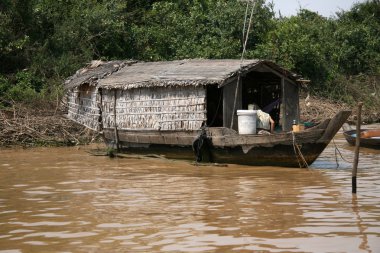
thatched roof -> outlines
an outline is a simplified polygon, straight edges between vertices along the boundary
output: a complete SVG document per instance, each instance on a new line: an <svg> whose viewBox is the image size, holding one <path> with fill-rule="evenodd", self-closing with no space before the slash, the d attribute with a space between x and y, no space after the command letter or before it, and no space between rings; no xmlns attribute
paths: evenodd
<svg viewBox="0 0 380 253"><path fill-rule="evenodd" d="M65 84L65 88L68 89L79 86L86 83L90 85L97 85L98 80L102 79L108 76L117 71L128 64L135 63L137 61L111 61L107 62L96 60L98 61L93 61L87 66L83 68L78 70L74 75L66 79Z"/></svg>
<svg viewBox="0 0 380 253"><path fill-rule="evenodd" d="M167 61L159 62L132 62L124 63L124 67L114 70L114 62L101 65L99 67L87 72L83 75L78 74L66 82L66 86L70 88L89 81L86 80L96 79L99 87L107 89L119 88L122 89L128 89L144 87L184 86L213 85L223 86L236 78L239 72L243 75L248 72L258 69L265 69L270 70L295 82L297 81L298 76L269 61L261 60L246 60L242 61L229 59L225 60L194 59L190 60Z"/></svg>

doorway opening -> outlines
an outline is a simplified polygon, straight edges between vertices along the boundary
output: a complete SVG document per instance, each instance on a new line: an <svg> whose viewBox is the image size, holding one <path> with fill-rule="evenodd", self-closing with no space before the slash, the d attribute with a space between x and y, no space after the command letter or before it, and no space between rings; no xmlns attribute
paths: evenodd
<svg viewBox="0 0 380 253"><path fill-rule="evenodd" d="M270 115L275 122L275 126L278 126L280 123L281 89L281 78L274 74L270 72L254 72L256 71L248 73L243 79L242 82L242 109L248 109L248 104L256 104L263 111L270 114Z"/></svg>
<svg viewBox="0 0 380 253"><path fill-rule="evenodd" d="M222 89L217 87L216 85L211 85L213 86L207 86L206 94L207 100L207 126L212 127L222 127L223 125L223 94Z"/></svg>

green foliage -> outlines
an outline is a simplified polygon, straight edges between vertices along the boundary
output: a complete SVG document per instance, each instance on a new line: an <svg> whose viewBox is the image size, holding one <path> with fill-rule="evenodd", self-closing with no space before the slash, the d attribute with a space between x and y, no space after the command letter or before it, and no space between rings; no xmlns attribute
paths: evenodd
<svg viewBox="0 0 380 253"><path fill-rule="evenodd" d="M36 57L32 64L35 70L45 77L50 78L56 76L66 77L71 74L78 68L93 59L104 58L125 58L125 46L129 37L126 32L123 12L126 7L126 2L117 0L111 1L88 1L84 0L76 1L67 1L64 5L59 1L44 0L35 5L34 11L37 23L45 33L46 39L40 42L38 49L36 51Z"/></svg>
<svg viewBox="0 0 380 253"><path fill-rule="evenodd" d="M372 76L380 75L380 21L379 0L372 0L354 6L350 11L338 13L337 19L331 18L325 18L307 10L301 9L297 16L278 19L275 29L270 31L265 41L258 46L256 50L252 53L252 57L271 59L311 80L310 90L315 94L333 99L350 103L354 103L359 100L363 101L368 105L380 105L378 101L379 94L370 90L373 82L378 85L378 80L369 82Z"/></svg>
<svg viewBox="0 0 380 253"><path fill-rule="evenodd" d="M216 1L196 1L192 4L183 2L161 2L154 5L151 11L147 12L144 18L145 22L144 26L134 26L134 30L137 41L137 48L142 54L139 58L146 59L157 60L174 59L202 57L209 58L232 57L236 55L240 47L238 38L231 36L234 31L235 25L218 23L221 21L228 23L232 19L218 19L216 16L220 14L220 8L230 7L228 11L235 11L226 3L216 3L224 6L219 6L216 8L210 8L211 3ZM227 15L227 10L221 13ZM232 3L236 6L238 4Z"/></svg>
<svg viewBox="0 0 380 253"><path fill-rule="evenodd" d="M10 87L10 85L8 79L1 75L0 76L0 108L4 107L8 104L6 100L5 99L5 93L6 95L8 91Z"/></svg>
<svg viewBox="0 0 380 253"><path fill-rule="evenodd" d="M356 4L350 11L339 13L339 19L337 22L337 29L335 33L335 40L337 44L337 56L335 60L338 64L342 73L349 75L356 75L361 73L376 74L380 74L380 7L380 0L373 0L360 4Z"/></svg>
<svg viewBox="0 0 380 253"><path fill-rule="evenodd" d="M3 85L3 88L1 88L4 91L3 96L4 101L24 101L28 102L33 101L39 98L39 92L43 84L33 76L30 72L26 71L21 71L16 74L15 77L16 78L15 83L11 85L5 80L0 81ZM0 86L1 87L1 83Z"/></svg>
<svg viewBox="0 0 380 253"><path fill-rule="evenodd" d="M239 1L207 0L196 0L192 1L164 1L154 4L151 10L146 13L143 25L133 25L133 31L137 39L136 42L137 51L142 53L139 58L153 60L161 60L191 58L236 58L240 56L242 49L242 29L244 21L245 5ZM268 6L264 6L264 1L259 1L255 9L257 14L253 23L254 28L250 37L249 46L252 47L259 43L268 31L272 22L273 13Z"/></svg>
<svg viewBox="0 0 380 253"><path fill-rule="evenodd" d="M265 58L273 60L278 63L303 75L304 77L309 78L315 82L320 84L328 80L335 68L334 64L330 61L331 55L331 49L332 45L329 42L328 34L332 31L334 27L331 21L313 12L306 10L300 10L300 13L296 16L279 20L276 29L272 30L269 34L266 42L258 46L258 49L254 52L254 56L260 58Z"/></svg>
<svg viewBox="0 0 380 253"><path fill-rule="evenodd" d="M30 45L30 39L28 35L22 32L23 28L21 24L23 20L20 10L18 7L18 1L5 1L0 4L0 70L0 74L5 74L12 73L16 70L27 66L27 62L25 52L26 48Z"/></svg>
<svg viewBox="0 0 380 253"><path fill-rule="evenodd" d="M31 101L35 99L52 100L63 94L62 84L64 79L93 59L117 59L164 60L191 58L240 58L243 44L242 31L245 18L249 19L251 4L245 17L247 2L235 0L1 0L0 5L0 100L5 101ZM270 59L312 80L311 91L317 94L335 99L354 102L358 92L371 92L372 82L378 83L378 79L370 81L373 76L380 75L380 0L371 0L356 4L349 11L337 13L336 18L326 18L302 8L296 16L285 18L274 18L273 5L264 0L257 0L247 46L245 58L263 58ZM373 96L364 96L368 104L378 102L378 92Z"/></svg>

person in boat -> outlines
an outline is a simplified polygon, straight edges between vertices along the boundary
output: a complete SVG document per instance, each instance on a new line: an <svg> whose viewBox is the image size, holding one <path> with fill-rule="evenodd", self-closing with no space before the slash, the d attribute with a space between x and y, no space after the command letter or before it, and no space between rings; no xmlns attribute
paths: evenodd
<svg viewBox="0 0 380 253"><path fill-rule="evenodd" d="M257 129L259 134L261 130L267 131L271 133L275 132L274 131L275 122L274 121L270 115L270 114L267 113L261 110L259 106L255 104L253 104L253 110L256 110L257 112Z"/></svg>

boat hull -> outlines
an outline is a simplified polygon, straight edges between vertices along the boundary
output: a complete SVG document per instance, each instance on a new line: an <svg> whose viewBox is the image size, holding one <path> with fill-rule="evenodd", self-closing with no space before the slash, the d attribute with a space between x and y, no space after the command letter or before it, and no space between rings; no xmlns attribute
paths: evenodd
<svg viewBox="0 0 380 253"><path fill-rule="evenodd" d="M246 153L242 149L237 147L233 148L217 148L212 150L212 158L216 161L223 163L229 163L259 166L270 166L293 167L306 167L314 162L325 148L327 144L319 143L310 143L308 144L303 144L298 151L295 147L287 145L276 145L272 147L257 147L253 148Z"/></svg>
<svg viewBox="0 0 380 253"><path fill-rule="evenodd" d="M309 143L297 147L300 148L299 152L291 145L276 145L272 147L256 147L249 150L248 152L244 151L242 147L230 147L220 148L212 147L202 151L202 158L200 162L207 162L229 164L237 164L255 166L269 166L292 167L306 167L314 162L325 148L327 144L319 143ZM149 155L153 154L162 156L169 159L178 159L196 161L196 153L191 146L180 146L170 145L150 144L149 146L141 147L128 147L122 146L122 151L125 152L142 155Z"/></svg>
<svg viewBox="0 0 380 253"><path fill-rule="evenodd" d="M306 167L314 162L326 147L345 121L350 116L350 111L342 111L336 115L332 120L328 119L316 126L307 130L298 132L285 132L267 135L240 135L236 131L226 128L204 128L197 131L136 131L112 129L103 129L104 137L107 143L115 148L132 153L162 155L167 158L195 160L199 162L229 163L234 164L261 166Z"/></svg>
<svg viewBox="0 0 380 253"><path fill-rule="evenodd" d="M375 149L380 149L380 139L372 138L360 138L360 146L363 147ZM349 144L354 146L356 142L356 136L352 134L356 134L356 130L348 130L350 131L346 131L343 133L345 138ZM362 133L366 131L368 131L364 129L360 129Z"/></svg>

